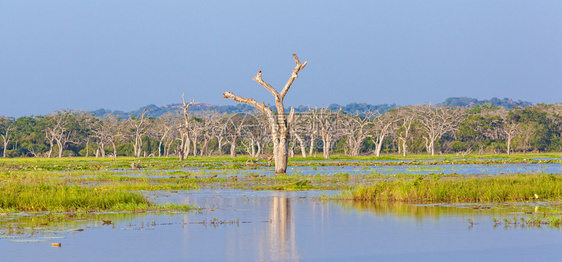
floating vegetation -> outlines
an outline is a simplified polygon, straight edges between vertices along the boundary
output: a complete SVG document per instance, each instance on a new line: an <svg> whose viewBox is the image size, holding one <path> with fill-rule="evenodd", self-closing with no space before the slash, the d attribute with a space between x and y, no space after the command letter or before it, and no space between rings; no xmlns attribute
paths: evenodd
<svg viewBox="0 0 562 262"><path fill-rule="evenodd" d="M429 166L431 167L411 167L406 169L406 171L410 172L417 171L443 171L443 168L441 167L433 167Z"/></svg>
<svg viewBox="0 0 562 262"><path fill-rule="evenodd" d="M238 225L241 223L250 223L248 222L240 222L239 218L238 218L235 220L220 220L216 217L210 220L204 219L204 220L200 222L196 222L193 224L201 224L206 226L210 226L217 227L221 225Z"/></svg>
<svg viewBox="0 0 562 262"><path fill-rule="evenodd" d="M503 218L501 221L493 217L494 227L500 226L509 227L518 227L526 228L524 227L531 228L539 228L542 226L546 226L554 228L559 228L562 224L562 215L556 215L545 213L543 213L542 217L540 216L525 217L521 216L521 217L514 216L513 219Z"/></svg>

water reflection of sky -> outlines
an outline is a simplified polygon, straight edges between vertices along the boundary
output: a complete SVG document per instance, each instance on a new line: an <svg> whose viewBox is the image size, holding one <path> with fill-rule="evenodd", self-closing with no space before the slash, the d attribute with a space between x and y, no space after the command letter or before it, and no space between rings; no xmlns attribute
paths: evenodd
<svg viewBox="0 0 562 262"><path fill-rule="evenodd" d="M225 191L204 190L204 191L153 192L149 196L154 199L158 195L158 201L196 204L205 208L201 213L175 214L148 214L120 216L108 214L106 218L115 220L115 228L90 222L83 232L75 232L55 241L63 243L61 248L52 248L49 243L12 243L0 238L0 251L3 261L181 261L187 260L202 261L269 261L273 260L288 261L307 260L330 261L371 261L375 260L392 261L557 261L562 244L559 229L541 228L493 228L493 217L512 217L520 214L498 209L480 211L467 208L416 206L404 204L381 204L349 202L330 202L314 200L319 192ZM222 221L238 219L244 223L214 226L198 223L215 218ZM469 229L467 221L468 217L479 224ZM139 229L140 224L157 224Z"/></svg>
<svg viewBox="0 0 562 262"><path fill-rule="evenodd" d="M415 174L459 174L463 175L478 174L485 174L496 175L507 174L530 173L536 173L557 174L562 173L562 164L558 163L551 163L529 164L470 164L448 165L409 165L357 166L348 166L288 167L287 174L320 175L330 175L338 173L361 174ZM238 175L259 174L271 175L275 174L274 168L240 169L210 169L194 167L185 167L187 168L168 170L148 170L132 171L122 170L123 175L135 177L168 177L188 174L203 175L210 175L227 176Z"/></svg>

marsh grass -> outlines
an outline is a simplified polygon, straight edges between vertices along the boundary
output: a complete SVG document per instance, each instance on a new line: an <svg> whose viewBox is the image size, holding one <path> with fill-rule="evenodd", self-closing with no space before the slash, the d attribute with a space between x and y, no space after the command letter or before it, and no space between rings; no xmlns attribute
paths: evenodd
<svg viewBox="0 0 562 262"><path fill-rule="evenodd" d="M40 183L38 184L24 184L11 182L0 184L0 211L5 212L38 211L67 212L72 211L84 212L109 210L122 211L138 211L166 209L183 210L190 209L191 207L180 205L159 206L150 202L140 193L121 190L115 190L111 188L101 188L87 187L76 185L60 185Z"/></svg>
<svg viewBox="0 0 562 262"><path fill-rule="evenodd" d="M335 198L369 201L390 201L414 203L482 203L495 202L500 203L507 202L562 200L562 177L558 175L529 174L489 177L447 178L435 176L417 176L409 178L402 178L392 181L378 181L369 186L358 186L348 192L343 193Z"/></svg>
<svg viewBox="0 0 562 262"><path fill-rule="evenodd" d="M123 210L126 205L128 210L141 209L146 209L150 206L150 202L141 194L132 192L101 190L94 188L75 185L28 184L14 183L6 183L0 185L0 209L27 211L70 211L75 210L82 211L105 210Z"/></svg>
<svg viewBox="0 0 562 262"><path fill-rule="evenodd" d="M542 153L538 154L514 154L509 156L505 155L469 155L462 157L450 154L435 156L429 156L425 154L410 155L406 157L396 154L384 155L380 157L370 156L362 156L352 157L339 154L332 155L331 159L327 160L322 157L294 157L290 159L289 166L308 166L312 167L331 166L362 166L413 165L460 164L493 164L516 163L562 163L559 153ZM115 160L108 158L94 158L75 157L71 158L0 158L0 170L41 171L93 171L118 169L130 170L131 162L140 160L129 157L119 157ZM189 167L198 167L208 169L254 169L267 167L267 163L259 162L251 166L246 164L250 157L242 155L234 158L228 156L192 157L180 162L175 158L156 157L152 158L140 158L142 170L165 170ZM388 160L391 162L372 162L370 161ZM535 158L546 158L541 160ZM300 163L297 161L305 161Z"/></svg>

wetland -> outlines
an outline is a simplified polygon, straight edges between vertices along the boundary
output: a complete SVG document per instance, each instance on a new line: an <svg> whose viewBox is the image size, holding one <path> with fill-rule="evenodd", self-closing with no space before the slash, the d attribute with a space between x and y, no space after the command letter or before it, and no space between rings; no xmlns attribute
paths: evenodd
<svg viewBox="0 0 562 262"><path fill-rule="evenodd" d="M0 251L6 261L73 261L77 259L88 261L111 260L158 261L201 260L278 260L285 261L308 260L397 260L446 261L453 255L464 261L484 260L493 261L536 259L554 260L561 245L562 191L561 159L547 155L520 155L507 158L488 157L462 159L454 156L400 159L360 158L335 157L329 161L311 158L290 160L287 174L277 174L265 163L249 163L243 155L233 159L225 157L194 158L182 161L163 158L142 158L140 168L132 170L130 162L138 161L130 157L111 160L90 158L44 159L0 159Z"/></svg>

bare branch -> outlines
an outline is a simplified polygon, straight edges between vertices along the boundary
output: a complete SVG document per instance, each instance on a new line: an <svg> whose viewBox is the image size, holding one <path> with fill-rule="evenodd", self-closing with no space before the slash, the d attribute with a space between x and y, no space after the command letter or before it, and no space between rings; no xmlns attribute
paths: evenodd
<svg viewBox="0 0 562 262"><path fill-rule="evenodd" d="M196 104L195 99L194 99L190 102L186 104L186 102L184 96L185 95L183 92L182 96L183 102L183 106L184 112L188 110L186 109L188 109L190 105Z"/></svg>
<svg viewBox="0 0 562 262"><path fill-rule="evenodd" d="M257 82L271 92L275 99L278 100L279 98L279 93L269 84L262 79L261 74L262 76L262 72L263 71L259 70L256 77L253 78L253 80Z"/></svg>
<svg viewBox="0 0 562 262"><path fill-rule="evenodd" d="M259 103L254 99L252 98L246 98L234 95L232 92L224 92L223 95L223 99L229 98L239 103L243 103L251 105L263 112L269 116L273 116L273 113L269 107L265 106L265 102Z"/></svg>
<svg viewBox="0 0 562 262"><path fill-rule="evenodd" d="M280 94L282 100L290 88L295 79L298 78L298 74L300 70L301 70L306 66L307 62L301 63L299 60L297 55L295 54L292 55L294 56L296 65L293 71L291 76L286 84Z"/></svg>

